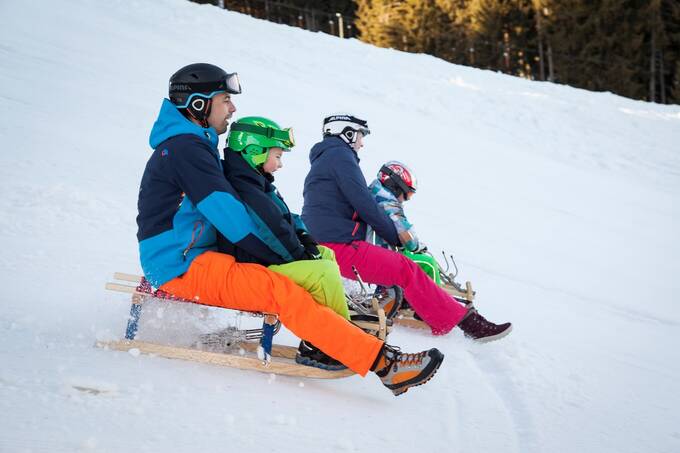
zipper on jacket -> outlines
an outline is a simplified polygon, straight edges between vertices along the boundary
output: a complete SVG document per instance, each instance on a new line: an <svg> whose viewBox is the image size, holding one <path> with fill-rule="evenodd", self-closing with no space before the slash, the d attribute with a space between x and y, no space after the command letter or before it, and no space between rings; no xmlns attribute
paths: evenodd
<svg viewBox="0 0 680 453"><path fill-rule="evenodd" d="M355 211L352 216L352 221L353 219L355 221L355 225L353 230L351 236L354 237L358 230L360 226L360 223L357 221L358 217L358 213L359 212Z"/></svg>
<svg viewBox="0 0 680 453"><path fill-rule="evenodd" d="M192 237L190 242L184 250L182 254L183 256L183 261L186 261L188 253L195 244L200 238L202 234L204 227L203 221L196 221L193 228L192 233ZM196 230L200 227L198 234L196 236Z"/></svg>

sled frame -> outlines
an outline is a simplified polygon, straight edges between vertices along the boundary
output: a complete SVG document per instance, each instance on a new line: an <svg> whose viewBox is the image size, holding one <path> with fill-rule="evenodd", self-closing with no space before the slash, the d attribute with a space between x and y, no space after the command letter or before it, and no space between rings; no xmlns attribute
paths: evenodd
<svg viewBox="0 0 680 453"><path fill-rule="evenodd" d="M95 346L106 349L147 354L173 359L178 359L257 371L266 373L308 378L329 379L343 378L356 374L349 369L334 371L294 363L297 347L272 344L270 353L263 356L262 345L251 340L263 339L264 331L269 331L272 336L279 332L281 324L276 314L253 312L234 310L251 316L264 318L262 329L254 329L236 330L246 341L237 341L227 350L219 351L202 349L199 341L199 348L180 347L136 340L136 336L143 304L145 300L154 298L186 303L196 303L189 300L173 297L158 297L155 293L140 291L144 279L138 275L116 272L113 279L117 282L106 282L105 289L113 291L131 294L131 307L124 340L97 341ZM267 324L274 328L267 330ZM257 357L253 357L253 353L257 353Z"/></svg>

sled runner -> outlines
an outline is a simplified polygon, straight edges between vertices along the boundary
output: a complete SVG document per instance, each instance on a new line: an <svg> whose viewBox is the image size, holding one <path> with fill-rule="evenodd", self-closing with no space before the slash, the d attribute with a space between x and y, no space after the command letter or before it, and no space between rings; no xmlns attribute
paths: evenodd
<svg viewBox="0 0 680 453"><path fill-rule="evenodd" d="M352 370L331 371L295 363L297 347L273 344L273 337L279 331L281 324L276 314L237 311L251 316L263 318L262 329L248 329L240 330L235 327L231 327L212 333L201 335L196 343L191 347L180 347L135 340L144 301L153 298L188 303L195 303L155 289L142 277L136 275L121 273L114 273L114 282L106 283L106 289L131 294L131 307L124 340L108 341L97 341L96 346L103 348L121 351L130 351L170 358L186 360L283 375L311 378L330 379L341 378L353 375ZM363 321L364 326L372 328L377 333L386 335L387 330L386 322L381 322L377 327L374 323Z"/></svg>

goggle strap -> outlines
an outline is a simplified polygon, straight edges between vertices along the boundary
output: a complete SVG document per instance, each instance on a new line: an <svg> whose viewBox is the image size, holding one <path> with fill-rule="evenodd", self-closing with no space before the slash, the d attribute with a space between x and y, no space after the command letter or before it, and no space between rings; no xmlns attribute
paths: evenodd
<svg viewBox="0 0 680 453"><path fill-rule="evenodd" d="M271 138L282 141L287 144L292 144L292 140L290 138L290 134L289 130L281 130L270 127L264 127L255 125L236 123L231 126L231 131L239 131L248 132L260 135L269 138Z"/></svg>

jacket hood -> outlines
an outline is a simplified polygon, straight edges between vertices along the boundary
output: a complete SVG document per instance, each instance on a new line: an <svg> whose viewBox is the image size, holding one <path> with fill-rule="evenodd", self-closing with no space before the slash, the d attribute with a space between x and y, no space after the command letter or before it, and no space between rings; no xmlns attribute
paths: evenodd
<svg viewBox="0 0 680 453"><path fill-rule="evenodd" d="M213 148L217 148L218 142L218 136L217 131L213 128L203 128L195 124L183 116L176 107L167 98L164 99L158 116L152 128L149 139L150 146L154 149L162 142L174 136L185 134L192 134L200 137L210 142Z"/></svg>
<svg viewBox="0 0 680 453"><path fill-rule="evenodd" d="M360 160L355 150L353 149L346 143L341 139L337 137L333 136L327 136L320 142L313 146L310 152L310 163L312 163L317 159L325 152L333 148L345 148L338 150L342 152L347 151L352 153L357 162L361 161Z"/></svg>

